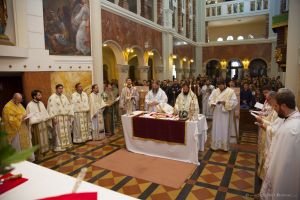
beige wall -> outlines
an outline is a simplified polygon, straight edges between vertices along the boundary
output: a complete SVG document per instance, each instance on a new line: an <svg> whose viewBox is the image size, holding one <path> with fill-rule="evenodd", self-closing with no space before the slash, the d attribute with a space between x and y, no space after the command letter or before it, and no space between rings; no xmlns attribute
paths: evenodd
<svg viewBox="0 0 300 200"><path fill-rule="evenodd" d="M218 37L222 37L225 41L227 37L227 36L231 35L234 37L235 41L239 35L241 35L245 37L243 38L247 38L248 35L251 34L256 38L261 38L265 37L266 31L266 23L264 22L258 22L254 23L250 23L238 25L224 26L212 27L208 27L208 36L210 41L216 41Z"/></svg>
<svg viewBox="0 0 300 200"><path fill-rule="evenodd" d="M106 65L108 66L108 80L111 81L113 79L118 79L118 73L116 65L116 59L114 54L112 50L108 47L104 47L103 50L103 65L107 64Z"/></svg>

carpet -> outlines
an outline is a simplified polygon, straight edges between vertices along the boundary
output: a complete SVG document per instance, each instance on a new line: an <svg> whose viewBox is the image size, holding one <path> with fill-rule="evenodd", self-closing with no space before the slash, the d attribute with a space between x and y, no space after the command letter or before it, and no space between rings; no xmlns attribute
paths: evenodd
<svg viewBox="0 0 300 200"><path fill-rule="evenodd" d="M195 164L172 160L149 156L144 155L130 152L124 149L122 149L115 152L110 155L99 160L91 165L117 172L125 175L130 176L166 186L178 189L184 184L185 180L191 176L197 166Z"/></svg>

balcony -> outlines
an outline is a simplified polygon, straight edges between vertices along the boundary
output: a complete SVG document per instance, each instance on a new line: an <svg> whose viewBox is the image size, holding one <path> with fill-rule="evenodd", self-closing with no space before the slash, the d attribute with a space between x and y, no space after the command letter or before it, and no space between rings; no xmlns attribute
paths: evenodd
<svg viewBox="0 0 300 200"><path fill-rule="evenodd" d="M232 18L230 17L248 16L255 15L264 14L268 13L269 9L269 0L239 0L223 2L216 3L214 3L218 1L208 0L205 2L207 3L205 13L205 17L207 21L225 17Z"/></svg>

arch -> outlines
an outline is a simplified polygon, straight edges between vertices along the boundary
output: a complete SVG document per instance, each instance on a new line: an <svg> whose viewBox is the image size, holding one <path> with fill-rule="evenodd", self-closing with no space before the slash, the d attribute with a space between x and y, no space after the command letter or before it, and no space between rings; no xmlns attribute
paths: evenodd
<svg viewBox="0 0 300 200"><path fill-rule="evenodd" d="M116 42L112 40L108 40L103 43L104 48L105 46L110 48L113 52L115 56L116 60L117 65L118 64L125 65L126 63L124 58L122 49L120 45Z"/></svg>
<svg viewBox="0 0 300 200"><path fill-rule="evenodd" d="M260 58L255 58L250 61L249 66L250 76L254 77L267 76L267 68L268 68L267 64L265 60Z"/></svg>
<svg viewBox="0 0 300 200"><path fill-rule="evenodd" d="M103 77L104 81L109 81L109 82L116 79L117 81L119 78L119 72L118 70L116 57L113 51L110 47L106 46L104 46L103 49Z"/></svg>
<svg viewBox="0 0 300 200"><path fill-rule="evenodd" d="M242 61L238 58L231 58L228 62L227 72L226 74L226 78L227 80L236 79L241 79L243 76L243 65Z"/></svg>
<svg viewBox="0 0 300 200"><path fill-rule="evenodd" d="M129 61L129 60L133 58L135 56L137 56L139 66L146 66L146 64L144 60L144 52L142 48L136 45L135 45L131 47L133 49L133 53L131 53L129 54L128 63Z"/></svg>
<svg viewBox="0 0 300 200"><path fill-rule="evenodd" d="M140 77L139 74L139 70L137 70L137 68L139 64L138 58L135 54L135 56L132 56L130 60L128 61L129 69L129 79L130 77L133 82L138 81Z"/></svg>
<svg viewBox="0 0 300 200"><path fill-rule="evenodd" d="M212 76L218 77L220 76L220 72L219 70L221 66L220 61L217 59L211 59L207 61L205 67L206 65L206 75L211 78L214 77Z"/></svg>

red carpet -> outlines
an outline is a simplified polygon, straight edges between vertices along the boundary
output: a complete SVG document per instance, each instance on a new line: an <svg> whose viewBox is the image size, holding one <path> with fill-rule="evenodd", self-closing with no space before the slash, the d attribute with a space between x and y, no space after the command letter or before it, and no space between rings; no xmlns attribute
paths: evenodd
<svg viewBox="0 0 300 200"><path fill-rule="evenodd" d="M95 166L107 169L129 176L149 181L174 188L180 188L183 184L187 178L189 178L196 168L195 164L188 163L155 157L129 152L126 150L122 149L92 164Z"/></svg>

